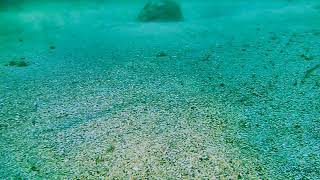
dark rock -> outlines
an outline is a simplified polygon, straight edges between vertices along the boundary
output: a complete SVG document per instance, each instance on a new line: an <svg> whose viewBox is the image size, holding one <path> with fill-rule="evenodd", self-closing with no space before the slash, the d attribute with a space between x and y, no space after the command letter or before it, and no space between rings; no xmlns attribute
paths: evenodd
<svg viewBox="0 0 320 180"><path fill-rule="evenodd" d="M178 3L172 0L151 0L147 2L147 3L141 11L139 15L138 16L138 21L146 22L157 21L179 21L183 20L183 16L181 10L181 9Z"/></svg>

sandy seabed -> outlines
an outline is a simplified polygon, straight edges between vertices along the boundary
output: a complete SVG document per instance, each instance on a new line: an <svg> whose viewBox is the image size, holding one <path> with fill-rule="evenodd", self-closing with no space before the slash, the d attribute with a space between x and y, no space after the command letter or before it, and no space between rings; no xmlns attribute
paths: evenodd
<svg viewBox="0 0 320 180"><path fill-rule="evenodd" d="M0 179L12 178L45 179L95 179L108 177L112 179L314 179L320 179L320 1L274 0L264 2L239 0L235 1L181 1L185 18L184 22L168 23L139 23L134 20L143 2L85 2L64 2L56 1L16 3L0 10ZM12 60L25 60L29 64L25 67L5 66Z"/></svg>

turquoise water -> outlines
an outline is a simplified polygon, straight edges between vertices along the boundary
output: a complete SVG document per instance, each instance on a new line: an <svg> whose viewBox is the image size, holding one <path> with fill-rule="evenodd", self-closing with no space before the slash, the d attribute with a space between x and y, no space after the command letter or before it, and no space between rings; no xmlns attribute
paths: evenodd
<svg viewBox="0 0 320 180"><path fill-rule="evenodd" d="M184 20L174 21L138 22L137 17L146 1L17 1L0 1L0 179L100 179L104 178L117 179L295 179L320 179L320 36L320 1L285 0L257 1L253 0L223 1L179 1Z"/></svg>

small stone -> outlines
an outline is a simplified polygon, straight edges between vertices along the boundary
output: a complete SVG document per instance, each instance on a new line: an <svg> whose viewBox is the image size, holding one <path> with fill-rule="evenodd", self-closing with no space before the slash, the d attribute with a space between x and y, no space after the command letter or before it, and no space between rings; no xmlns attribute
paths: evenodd
<svg viewBox="0 0 320 180"><path fill-rule="evenodd" d="M142 22L162 21L182 21L183 17L181 9L178 3L172 0L151 0L147 2L147 3L141 11L137 19Z"/></svg>

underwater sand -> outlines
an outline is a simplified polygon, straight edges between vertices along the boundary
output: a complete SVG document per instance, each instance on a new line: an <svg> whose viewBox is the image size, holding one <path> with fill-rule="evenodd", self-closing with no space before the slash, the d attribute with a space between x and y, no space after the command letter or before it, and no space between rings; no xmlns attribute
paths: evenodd
<svg viewBox="0 0 320 180"><path fill-rule="evenodd" d="M43 179L94 179L106 177L113 179L289 179L320 179L320 1L276 0L266 1L182 1L185 21L173 23L139 23L134 20L143 2L105 1L55 2L48 1L17 3L0 9L0 179L14 178ZM5 66L12 60L29 62L27 67Z"/></svg>

